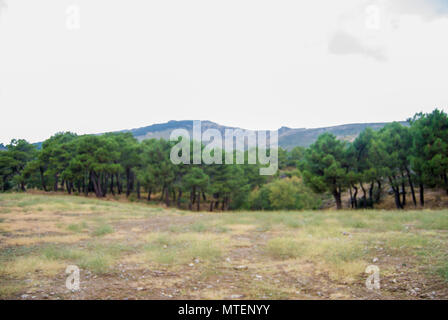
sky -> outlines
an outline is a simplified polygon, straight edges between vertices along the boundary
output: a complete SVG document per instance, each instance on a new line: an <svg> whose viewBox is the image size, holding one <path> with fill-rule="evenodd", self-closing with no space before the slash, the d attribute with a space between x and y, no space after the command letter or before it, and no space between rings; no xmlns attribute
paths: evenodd
<svg viewBox="0 0 448 320"><path fill-rule="evenodd" d="M32 142L41 141L60 131L71 131L80 134L130 129L173 120L210 120L225 125L254 129L277 129L282 126L297 128L310 128L351 123L382 122L405 120L417 112L429 112L436 107L448 111L448 0L315 0L311 1L277 0L0 0L0 142L7 143L13 138L24 138Z"/></svg>

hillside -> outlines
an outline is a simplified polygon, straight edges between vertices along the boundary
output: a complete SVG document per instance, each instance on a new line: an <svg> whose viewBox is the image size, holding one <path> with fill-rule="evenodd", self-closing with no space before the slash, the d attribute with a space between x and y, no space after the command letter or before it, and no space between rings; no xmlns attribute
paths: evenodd
<svg viewBox="0 0 448 320"><path fill-rule="evenodd" d="M317 140L318 136L326 132L334 134L339 139L349 141L353 141L365 128L369 127L375 130L379 130L388 123L362 123L360 124L347 124L329 127L313 128L296 128L282 127L278 130L279 134L279 146L289 150L297 146L307 147ZM165 123L154 124L149 126L138 128L123 130L118 132L130 132L140 141L153 138L159 139L161 138L168 140L172 131L176 129L186 129L192 137L193 120L185 120L179 121L173 120ZM221 125L211 121L202 121L202 131L210 128L218 130L224 136L225 129L240 129L245 130L244 128L240 128ZM42 142L33 143L40 150ZM6 150L6 146L0 143L0 150ZM399 122L404 125L407 125L407 122Z"/></svg>
<svg viewBox="0 0 448 320"><path fill-rule="evenodd" d="M296 146L300 146L307 147L317 140L318 136L324 133L328 132L333 134L337 137L342 140L352 141L361 132L368 127L378 130L388 123L364 123L362 124L348 124L336 126L309 129L305 128L293 128L283 127L279 129L279 144L282 148L291 149ZM166 123L156 124L145 127L127 130L123 130L123 132L131 132L138 140L142 140L152 138L160 138L169 139L170 134L173 130L182 128L187 130L192 135L193 120L184 120L182 121L170 121ZM202 131L210 128L217 129L223 134L225 129L235 129L235 127L228 127L209 121L202 121ZM401 122L403 125L407 122Z"/></svg>

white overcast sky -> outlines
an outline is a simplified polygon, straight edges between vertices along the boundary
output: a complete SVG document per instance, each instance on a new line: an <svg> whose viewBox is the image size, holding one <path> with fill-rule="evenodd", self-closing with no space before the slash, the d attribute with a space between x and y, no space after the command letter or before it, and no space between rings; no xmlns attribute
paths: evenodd
<svg viewBox="0 0 448 320"><path fill-rule="evenodd" d="M0 142L6 143L12 138L25 138L32 142L40 141L59 131L94 133L139 127L171 120L199 119L252 129L276 129L281 126L298 127L318 127L349 123L403 120L419 111L431 111L435 106L447 110L448 102L448 0L387 0L381 1L345 0L125 0L0 0Z"/></svg>

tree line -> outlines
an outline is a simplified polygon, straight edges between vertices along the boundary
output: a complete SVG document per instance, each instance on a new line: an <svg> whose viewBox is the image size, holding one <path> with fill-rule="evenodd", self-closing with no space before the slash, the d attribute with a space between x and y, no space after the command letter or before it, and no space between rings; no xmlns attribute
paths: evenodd
<svg viewBox="0 0 448 320"><path fill-rule="evenodd" d="M342 208L342 195L346 192L349 196L349 208L372 208L388 193L392 194L397 208L402 209L409 204L424 206L426 188L444 188L448 195L448 118L446 113L437 109L428 114L418 113L408 120L408 125L391 122L377 132L367 127L353 142L343 141L331 134L323 134L308 148L297 147L289 151L278 148L279 172L273 176L259 176L260 164L248 165L229 164L197 165L174 165L170 159L170 150L176 142L153 139L138 142L131 133L109 133L101 135L78 135L68 132L56 134L42 143L40 150L25 140L12 140L0 154L0 190L4 192L11 190L25 191L30 188L88 195L92 193L98 198L123 194L132 200L137 199L156 200L183 208L200 210L206 206L208 210L248 209L265 210L290 209L318 209L321 205L322 195L332 195L338 209Z"/></svg>
<svg viewBox="0 0 448 320"><path fill-rule="evenodd" d="M428 114L418 113L408 120L408 127L396 122L388 124L378 131L367 128L351 143L341 141L329 134L324 134L307 150L303 161L299 164L302 169L305 182L317 193L332 193L338 209L342 208L341 196L344 191L350 192L350 207L355 208L370 208L380 201L385 185L394 197L396 208L402 209L410 202L415 206L425 206L425 188L443 188L448 195L448 122L447 113L437 109Z"/></svg>

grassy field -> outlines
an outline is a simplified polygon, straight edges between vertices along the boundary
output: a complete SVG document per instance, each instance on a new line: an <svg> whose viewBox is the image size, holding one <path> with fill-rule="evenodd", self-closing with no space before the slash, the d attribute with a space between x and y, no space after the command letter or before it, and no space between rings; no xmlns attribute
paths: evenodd
<svg viewBox="0 0 448 320"><path fill-rule="evenodd" d="M428 211L357 211L271 212L227 212L223 213L189 212L136 203L98 200L85 197L54 195L0 194L0 299L266 299L448 299L448 210ZM69 291L65 285L67 275L64 271L68 265L77 265L81 271L81 290L75 292ZM365 283L368 276L365 272L366 267L373 264L380 268L380 290L367 290Z"/></svg>

